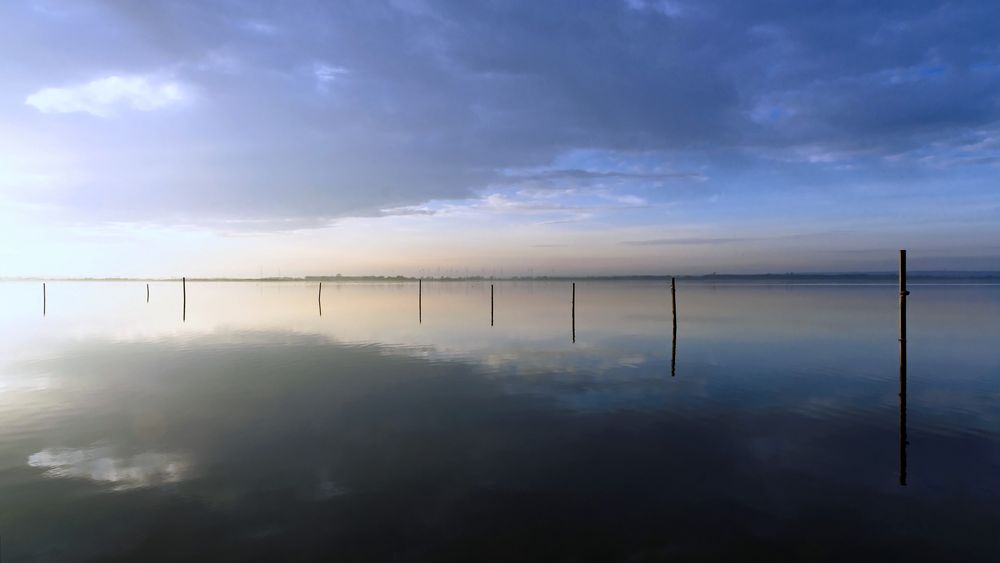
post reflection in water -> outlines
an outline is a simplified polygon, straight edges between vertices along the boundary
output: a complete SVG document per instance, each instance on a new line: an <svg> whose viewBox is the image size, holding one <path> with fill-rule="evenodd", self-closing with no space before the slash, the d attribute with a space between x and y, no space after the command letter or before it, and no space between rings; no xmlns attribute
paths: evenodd
<svg viewBox="0 0 1000 563"><path fill-rule="evenodd" d="M671 360L671 377L674 377L676 372L676 350L677 332L677 328L676 323L674 323L672 333Z"/></svg>
<svg viewBox="0 0 1000 563"><path fill-rule="evenodd" d="M671 279L672 316L672 337L671 360L671 376L675 377L676 359L677 324L676 288L675 278L673 276Z"/></svg>
<svg viewBox="0 0 1000 563"><path fill-rule="evenodd" d="M906 420L907 410L907 391L906 368L906 342L901 340L900 344L899 413L899 483L902 487L907 485L907 448L908 444L907 435L907 424Z"/></svg>

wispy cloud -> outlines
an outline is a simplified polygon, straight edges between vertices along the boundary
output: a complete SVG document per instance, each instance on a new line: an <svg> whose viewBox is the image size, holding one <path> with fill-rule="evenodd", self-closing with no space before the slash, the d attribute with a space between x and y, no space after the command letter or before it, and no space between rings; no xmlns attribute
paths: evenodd
<svg viewBox="0 0 1000 563"><path fill-rule="evenodd" d="M563 189L561 190L518 190L511 193L490 193L479 199L453 205L452 210L464 208L496 213L531 215L557 215L544 223L554 223L573 222L586 219L598 214L619 210L646 207L649 203L642 198L631 194L617 194L603 190Z"/></svg>
<svg viewBox="0 0 1000 563"><path fill-rule="evenodd" d="M344 75L348 74L348 70L342 67L332 65L325 63L316 63L313 67L313 73L316 83L317 90L322 93L326 93L334 82Z"/></svg>
<svg viewBox="0 0 1000 563"><path fill-rule="evenodd" d="M60 87L45 88L30 95L25 99L25 103L44 113L71 113L78 112L87 113L100 117L110 117L124 109L140 111L151 111L183 103L191 99L191 88L171 78L150 75L111 75L82 84Z"/></svg>
<svg viewBox="0 0 1000 563"><path fill-rule="evenodd" d="M386 208L380 211L380 216L402 216L425 215L434 215L436 211L422 206L405 206L401 207Z"/></svg>
<svg viewBox="0 0 1000 563"><path fill-rule="evenodd" d="M240 26L241 28L253 33L267 36L274 35L278 30L274 25L265 21L253 20L242 22Z"/></svg>
<svg viewBox="0 0 1000 563"><path fill-rule="evenodd" d="M705 176L699 173L689 172L646 173L615 171L596 171L580 169L552 169L533 172L511 173L507 176L514 179L548 180L555 179L586 180L603 179L665 180L675 179L698 180L704 180Z"/></svg>
<svg viewBox="0 0 1000 563"><path fill-rule="evenodd" d="M622 241L620 244L630 246L658 246L681 245L709 245L724 244L747 241L751 239L738 237L678 237L676 238L665 238L641 240Z"/></svg>
<svg viewBox="0 0 1000 563"><path fill-rule="evenodd" d="M670 17L677 17L683 14L687 9L677 2L669 0L626 0L625 4L629 9L639 11L649 11Z"/></svg>
<svg viewBox="0 0 1000 563"><path fill-rule="evenodd" d="M824 239L832 236L846 234L841 230L827 230L823 231L786 233L766 235L721 237L695 236L668 237L652 239L630 240L620 242L620 244L630 246L663 246L686 245L719 245L737 243L763 241L782 241L810 239Z"/></svg>

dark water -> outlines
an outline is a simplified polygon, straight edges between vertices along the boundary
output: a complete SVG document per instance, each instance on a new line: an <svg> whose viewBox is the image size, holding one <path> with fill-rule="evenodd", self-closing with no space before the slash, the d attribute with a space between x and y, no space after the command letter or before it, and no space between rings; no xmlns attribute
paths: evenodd
<svg viewBox="0 0 1000 563"><path fill-rule="evenodd" d="M325 284L320 317L314 284L188 284L187 321L182 323L179 284L153 283L148 305L143 283L49 283L46 316L42 317L41 284L0 283L0 561L313 560L362 561L858 561L1000 561L1000 286L913 286L910 298L905 463L901 457L896 288L889 286L679 286L679 325L673 376L669 288L653 283L577 283L576 343L572 336L568 283L497 283L494 326L490 327L489 284L424 284L422 323L418 323L415 285Z"/></svg>

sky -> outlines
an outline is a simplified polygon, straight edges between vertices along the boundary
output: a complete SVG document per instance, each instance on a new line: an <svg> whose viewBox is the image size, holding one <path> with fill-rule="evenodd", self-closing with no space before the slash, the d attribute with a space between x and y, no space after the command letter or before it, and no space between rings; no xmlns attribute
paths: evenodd
<svg viewBox="0 0 1000 563"><path fill-rule="evenodd" d="M1000 269L1000 1L965 1L523 0L284 0L6 0L0 11L0 277L37 276L511 275L684 274L893 270L898 248L909 248L911 269Z"/></svg>

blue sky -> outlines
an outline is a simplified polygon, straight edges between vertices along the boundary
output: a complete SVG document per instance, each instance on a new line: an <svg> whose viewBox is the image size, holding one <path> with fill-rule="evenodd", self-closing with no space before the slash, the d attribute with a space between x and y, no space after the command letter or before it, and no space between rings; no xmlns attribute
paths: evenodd
<svg viewBox="0 0 1000 563"><path fill-rule="evenodd" d="M0 4L0 276L227 275L483 273L580 274L891 270L896 248L910 248L912 267L924 269L1000 269L1000 6L997 2L649 0L519 2L433 1L204 1L26 0Z"/></svg>

